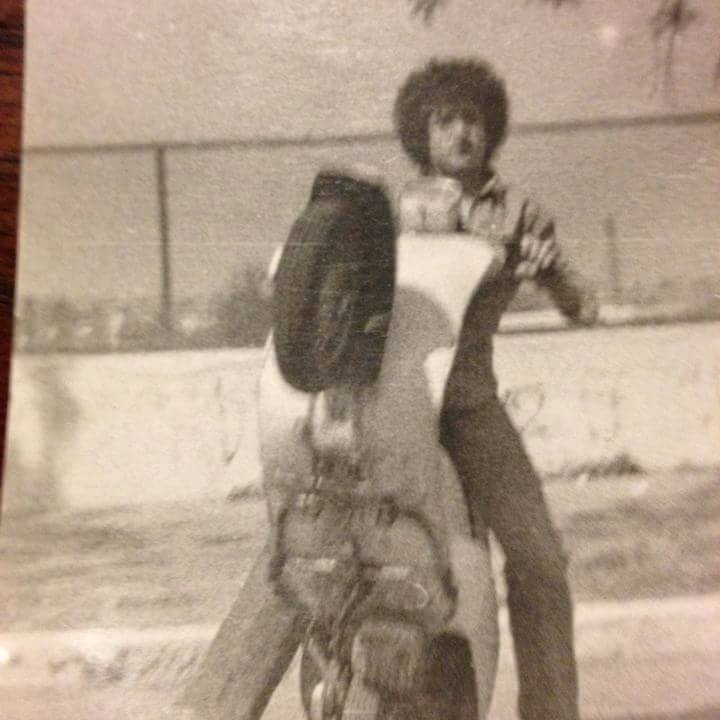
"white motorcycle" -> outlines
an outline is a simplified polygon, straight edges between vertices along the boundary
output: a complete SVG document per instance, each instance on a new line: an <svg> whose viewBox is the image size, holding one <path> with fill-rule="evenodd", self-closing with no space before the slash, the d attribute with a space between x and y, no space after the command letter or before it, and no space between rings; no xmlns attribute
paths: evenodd
<svg viewBox="0 0 720 720"><path fill-rule="evenodd" d="M487 716L495 680L498 649L497 607L487 543L472 538L467 507L459 481L439 439L439 417L445 385L465 311L475 292L494 276L505 260L502 248L464 234L443 232L443 223L422 223L434 231L393 233L389 207L378 184L328 172L317 180L311 202L285 247L276 272L276 323L260 381L260 442L264 481L273 532L271 574L277 592L303 617L307 630L302 648L301 695L310 720L473 720ZM413 209L444 214L443 188L436 185Z"/></svg>

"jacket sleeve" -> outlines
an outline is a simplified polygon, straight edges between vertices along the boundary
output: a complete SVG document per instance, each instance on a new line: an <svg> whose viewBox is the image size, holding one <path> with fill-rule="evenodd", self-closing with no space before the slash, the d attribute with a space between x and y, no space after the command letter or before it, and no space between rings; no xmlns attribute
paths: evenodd
<svg viewBox="0 0 720 720"><path fill-rule="evenodd" d="M524 235L531 235L542 240L552 239L557 243L556 227L554 217L543 207L531 199L525 199L521 221L522 230L520 237ZM543 271L538 272L534 280L537 285L543 287L566 268L566 262L561 249L557 260L550 267Z"/></svg>
<svg viewBox="0 0 720 720"><path fill-rule="evenodd" d="M548 292L558 310L572 322L587 325L593 324L598 318L598 302L595 290L568 264L567 259L561 252L558 258L551 267L537 274L533 281ZM553 216L536 202L511 190L506 194L505 205L505 228L510 234L509 265L512 270L520 261L520 243L523 236L529 234L542 239L556 239L556 228Z"/></svg>
<svg viewBox="0 0 720 720"><path fill-rule="evenodd" d="M505 190L504 201L504 214L505 242L508 247L510 262L516 265L520 260L520 244L523 236L530 234L541 239L556 238L556 227L554 217L538 203L512 188Z"/></svg>
<svg viewBox="0 0 720 720"><path fill-rule="evenodd" d="M547 210L531 199L526 199L523 206L523 210L521 218L522 229L522 234L530 234L544 240L555 236L556 231L554 218Z"/></svg>
<svg viewBox="0 0 720 720"><path fill-rule="evenodd" d="M552 239L557 243L556 227L554 218L548 211L531 199L527 199L524 204L521 222L521 231L519 237L529 234L542 240ZM551 266L538 272L533 280L536 285L551 291L553 298L557 303L558 299L553 291L559 284L563 286L576 283L579 279L576 273L571 271L564 253L561 247L558 256Z"/></svg>

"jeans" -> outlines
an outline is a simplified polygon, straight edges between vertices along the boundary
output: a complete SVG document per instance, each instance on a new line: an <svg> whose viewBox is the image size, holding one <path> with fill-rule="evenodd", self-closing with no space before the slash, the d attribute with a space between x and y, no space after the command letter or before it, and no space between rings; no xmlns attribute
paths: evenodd
<svg viewBox="0 0 720 720"><path fill-rule="evenodd" d="M521 720L577 720L579 716L577 671L573 645L573 609L566 575L567 559L551 520L543 494L541 482L530 462L519 435L496 397L475 408L445 408L441 424L441 440L453 461L467 496L474 532L481 537L489 527L501 545L506 558L505 570L508 592L508 604L520 688L518 706Z"/></svg>

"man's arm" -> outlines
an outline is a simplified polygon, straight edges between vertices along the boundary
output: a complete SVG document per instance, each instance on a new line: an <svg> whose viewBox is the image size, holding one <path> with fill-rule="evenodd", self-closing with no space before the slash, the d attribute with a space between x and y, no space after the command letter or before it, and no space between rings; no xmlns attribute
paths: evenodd
<svg viewBox="0 0 720 720"><path fill-rule="evenodd" d="M518 246L519 257L515 270L516 277L523 279L532 279L538 286L547 290L560 312L572 322L584 325L594 324L598 317L598 304L596 294L586 281L569 264L563 255L557 242L555 222L552 216L540 206L531 200L525 200L515 229Z"/></svg>

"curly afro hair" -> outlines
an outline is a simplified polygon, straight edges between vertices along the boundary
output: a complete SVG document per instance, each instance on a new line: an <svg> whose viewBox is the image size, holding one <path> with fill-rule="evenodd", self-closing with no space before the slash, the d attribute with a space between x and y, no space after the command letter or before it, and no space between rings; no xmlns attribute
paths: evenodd
<svg viewBox="0 0 720 720"><path fill-rule="evenodd" d="M482 60L444 60L432 59L422 68L411 73L398 92L394 108L395 128L403 147L411 159L425 171L429 165L428 124L431 113L444 104L469 103L479 109L484 120L488 146L487 155L488 160L504 140L507 128L509 109L509 101L504 82L496 73L490 64Z"/></svg>

